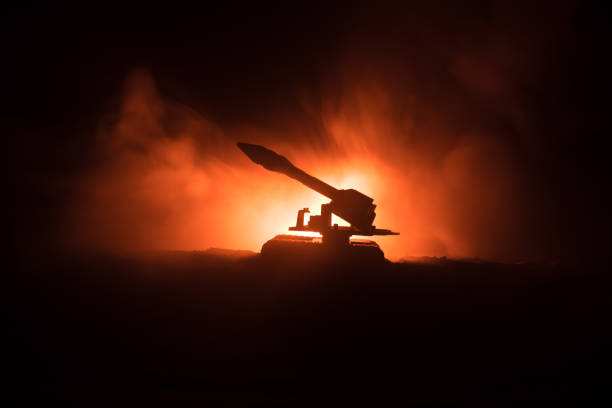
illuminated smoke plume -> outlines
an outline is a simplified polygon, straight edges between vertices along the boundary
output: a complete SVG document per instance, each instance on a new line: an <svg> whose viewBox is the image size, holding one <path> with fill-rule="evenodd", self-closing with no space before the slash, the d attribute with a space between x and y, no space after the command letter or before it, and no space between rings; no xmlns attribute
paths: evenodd
<svg viewBox="0 0 612 408"><path fill-rule="evenodd" d="M293 224L297 209L307 206L316 211L326 199L285 176L267 171L249 161L234 145L239 140L264 144L286 156L301 168L339 188L355 188L375 198L377 209L376 226L400 231L402 236L377 238L387 256L393 259L414 255L505 257L504 248L513 232L513 205L517 178L505 145L490 135L470 130L450 136L443 129L421 124L407 110L399 119L394 113L395 102L382 83L372 80L349 84L340 97L324 102L321 112L311 112L322 125L325 138L323 148L308 141L311 136L295 125L295 134L287 136L247 127L224 129L185 106L164 99L158 94L153 77L143 71L136 71L128 78L120 112L105 118L97 134L97 160L101 165L85 176L72 206L69 226L71 242L79 246L119 249L204 249L212 246L257 250L264 242Z"/></svg>
<svg viewBox="0 0 612 408"><path fill-rule="evenodd" d="M164 7L146 18L125 15L116 21L98 13L62 24L40 16L44 39L30 30L27 45L13 44L18 54L8 60L28 61L29 69L7 64L14 72L7 86L14 92L4 123L11 138L9 170L15 173L15 248L23 252L75 248L124 250L225 248L259 250L262 244L294 224L297 210L308 206L314 214L327 199L283 175L269 172L245 158L234 143L241 141L260 144L288 157L297 166L339 188L354 188L374 198L377 209L376 226L401 232L399 236L374 238L390 259L426 255L517 261L536 259L588 260L594 252L609 252L606 248L609 216L608 154L596 138L608 136L606 80L610 69L597 57L606 49L603 36L586 17L589 7L568 3L543 4L500 1L473 4L342 5L280 10L265 17L260 6L238 13L231 7L208 15L206 24L193 10L173 16ZM20 21L32 21L25 8L14 29L21 32Z"/></svg>

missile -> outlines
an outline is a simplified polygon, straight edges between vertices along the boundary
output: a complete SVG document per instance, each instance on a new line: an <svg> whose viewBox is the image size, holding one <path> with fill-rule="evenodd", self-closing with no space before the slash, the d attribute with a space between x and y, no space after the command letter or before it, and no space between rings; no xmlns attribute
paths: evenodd
<svg viewBox="0 0 612 408"><path fill-rule="evenodd" d="M310 175L293 165L287 158L262 146L240 142L236 145L254 162L271 171L282 173L296 180L332 200L329 205L332 212L359 229L360 235L385 235L396 234L388 230L376 229L372 224L376 214L372 198L354 189L337 189L321 180Z"/></svg>
<svg viewBox="0 0 612 408"><path fill-rule="evenodd" d="M294 171L296 168L288 159L262 146L248 143L238 142L237 145L252 161L271 171L283 173Z"/></svg>
<svg viewBox="0 0 612 408"><path fill-rule="evenodd" d="M281 155L260 145L239 142L237 145L253 162L262 166L268 170L284 174L302 183L310 188L331 199L337 198L339 190L320 180L310 175L293 165L288 159Z"/></svg>

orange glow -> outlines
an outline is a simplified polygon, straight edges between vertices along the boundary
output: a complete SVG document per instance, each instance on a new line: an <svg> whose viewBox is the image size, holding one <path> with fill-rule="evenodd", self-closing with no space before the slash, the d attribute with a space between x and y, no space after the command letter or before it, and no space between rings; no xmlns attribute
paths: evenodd
<svg viewBox="0 0 612 408"><path fill-rule="evenodd" d="M309 231L290 231L286 234L289 235L299 236L310 237L316 237L320 238L322 236L318 233Z"/></svg>
<svg viewBox="0 0 612 408"><path fill-rule="evenodd" d="M510 162L502 146L484 134L467 133L458 138L458 144L447 146L436 136L440 129L419 128L409 112L399 118L392 116L392 103L382 87L374 82L364 82L346 91L340 104L324 104L320 115L329 139L328 149L308 144L309 135L296 125L294 137L285 137L285 133L246 127L223 129L186 107L163 100L157 92L153 79L147 73L137 72L130 76L120 112L101 124L98 134L100 169L84 176L66 219L69 241L78 246L132 249L204 249L210 247L259 250L262 244L277 234L289 234L288 227L295 225L297 210L306 207L318 215L321 205L329 200L286 176L268 171L250 161L234 144L240 140L264 145L284 155L298 167L338 188L354 188L374 198L377 205L376 227L397 230L402 235L375 238L390 260L405 256L494 256L493 237L506 227L499 222L506 222L514 186ZM332 223L349 225L335 216Z"/></svg>

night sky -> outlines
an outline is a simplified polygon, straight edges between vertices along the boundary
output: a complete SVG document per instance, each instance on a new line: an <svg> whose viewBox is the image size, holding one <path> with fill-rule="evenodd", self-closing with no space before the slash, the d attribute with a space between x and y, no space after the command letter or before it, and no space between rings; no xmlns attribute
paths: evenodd
<svg viewBox="0 0 612 408"><path fill-rule="evenodd" d="M104 5L79 8L31 4L4 11L2 24L4 96L2 122L9 140L9 171L13 193L9 195L10 218L18 251L64 246L66 223L78 197L75 186L107 164L95 135L106 118L121 109L127 79L137 69L153 79L160 98L191 110L221 129L229 143L245 133L236 129L251 128L271 135L251 141L268 143L270 147L292 145L334 153L342 151L317 112L326 111L367 78L384 90L388 104L384 114L393 125L377 151L368 146L374 157L381 159L380 152L395 150L431 151L432 160L458 143L458 134L474 131L503 149L514 183L509 195L508 219L497 230L483 228L463 255L520 259L525 257L570 260L596 259L606 252L609 196L607 135L610 127L607 108L609 96L608 23L605 15L590 3L477 2L412 6L347 3L254 4L245 6L238 2L193 7L172 4L112 7ZM226 149L201 142L201 158L222 157ZM411 116L416 130L407 136L398 131L405 116ZM481 246L495 235L504 248ZM457 241L465 224L463 218L452 239ZM488 171L485 158L478 171Z"/></svg>

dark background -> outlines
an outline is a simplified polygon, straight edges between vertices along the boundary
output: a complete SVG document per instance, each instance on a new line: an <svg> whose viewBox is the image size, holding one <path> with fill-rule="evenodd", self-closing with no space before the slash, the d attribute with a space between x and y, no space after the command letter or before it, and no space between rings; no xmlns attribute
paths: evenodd
<svg viewBox="0 0 612 408"><path fill-rule="evenodd" d="M9 139L9 173L15 193L11 195L16 240L45 248L58 241L56 224L71 192L70 179L99 165L95 159L93 133L103 115L116 109L126 75L135 68L148 69L157 80L162 96L182 102L222 126L243 123L282 128L284 117L312 126L299 104L296 89L316 95L332 88L340 65L350 57L381 75L396 76L398 94L418 86L425 102L455 121L493 123L508 146L530 145L529 150L516 150L521 170L530 175L526 193L540 221L534 225L535 246L541 247L544 255L578 262L605 254L609 201L607 157L609 74L606 14L591 2L559 3L473 2L450 5L436 2L427 6L378 5L311 2L297 5L267 3L247 6L236 4L162 5L74 7L30 4L3 12L3 93L6 104L1 118ZM500 45L500 59L488 59L488 69L506 81L506 92L493 99L478 100L449 74L449 58L454 52L485 49L489 41ZM517 104L526 113L522 129L498 113ZM522 62L520 73L513 72L513 57L505 49L515 52ZM448 105L439 102L439 95L450 95Z"/></svg>

